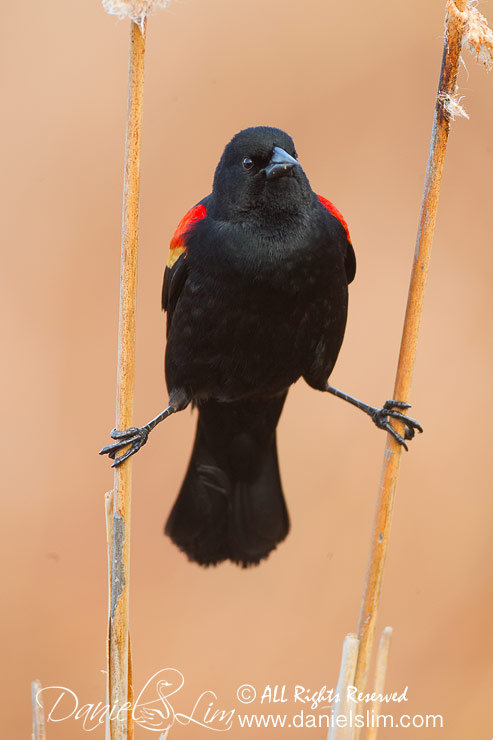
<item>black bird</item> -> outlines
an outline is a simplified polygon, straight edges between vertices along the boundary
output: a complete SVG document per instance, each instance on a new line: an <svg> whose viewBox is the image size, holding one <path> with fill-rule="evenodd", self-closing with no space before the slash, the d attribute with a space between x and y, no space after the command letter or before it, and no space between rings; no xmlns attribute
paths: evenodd
<svg viewBox="0 0 493 740"><path fill-rule="evenodd" d="M117 442L102 449L118 466L145 443L152 428L171 414L193 404L199 412L195 443L184 482L164 530L191 560L207 566L228 559L244 566L255 564L267 556L288 534L289 520L280 480L276 443L276 427L290 386L302 376L311 387L343 398L369 414L377 426L390 432L402 445L422 428L417 422L401 413L409 404L390 400L380 409L364 404L328 385L343 339L347 317L348 287L355 275L356 261L347 226L336 206L314 193L299 162L291 137L275 127L252 127L239 132L226 147L215 172L212 192L186 214L172 239L164 278L162 305L167 314L167 340L165 368L169 397L169 407L143 427L110 433ZM390 417L405 423L404 439L390 426ZM119 458L116 454L130 446Z"/></svg>

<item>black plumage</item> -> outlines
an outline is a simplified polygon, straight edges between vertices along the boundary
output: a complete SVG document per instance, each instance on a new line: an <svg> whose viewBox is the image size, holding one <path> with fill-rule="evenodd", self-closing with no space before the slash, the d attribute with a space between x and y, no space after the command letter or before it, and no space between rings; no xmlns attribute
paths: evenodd
<svg viewBox="0 0 493 740"><path fill-rule="evenodd" d="M186 216L173 240L163 286L163 307L167 314L166 377L171 405L144 428L116 433L117 443L104 449L118 463L146 442L150 429L163 418L193 402L199 413L196 436L188 471L164 531L191 559L207 566L228 559L243 565L258 563L285 537L290 526L279 473L275 431L289 387L302 376L314 389L334 391L327 383L344 338L348 304L348 285L355 276L356 261L345 223L336 208L314 193L296 155L293 141L285 132L268 126L243 130L227 145L214 175L213 191ZM348 397L382 426L382 412ZM116 453L130 443L133 447L118 459ZM411 422L406 428L407 439L414 433ZM399 413L386 408L385 419Z"/></svg>

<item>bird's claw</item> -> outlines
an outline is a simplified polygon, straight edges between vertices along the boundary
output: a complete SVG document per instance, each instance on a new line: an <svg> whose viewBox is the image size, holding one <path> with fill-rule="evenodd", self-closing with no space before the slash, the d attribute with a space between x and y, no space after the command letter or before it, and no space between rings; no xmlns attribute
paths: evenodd
<svg viewBox="0 0 493 740"><path fill-rule="evenodd" d="M147 442L149 431L146 427L139 428L135 427L128 428L130 429L120 431L113 429L109 435L114 439L118 441L113 444L103 447L98 454L102 455L107 454L109 458L114 460L112 467L120 466L124 461L134 454ZM122 456L116 457L117 453L122 449L130 445L130 447Z"/></svg>
<svg viewBox="0 0 493 740"><path fill-rule="evenodd" d="M409 450L405 440L412 440L416 432L422 433L423 430L418 421L402 413L404 411L410 408L410 404L400 401L392 400L388 400L381 409L375 409L372 415L372 418L377 427L385 430L391 434L397 442L407 450ZM404 437L395 430L390 423L390 419L395 419L405 424Z"/></svg>

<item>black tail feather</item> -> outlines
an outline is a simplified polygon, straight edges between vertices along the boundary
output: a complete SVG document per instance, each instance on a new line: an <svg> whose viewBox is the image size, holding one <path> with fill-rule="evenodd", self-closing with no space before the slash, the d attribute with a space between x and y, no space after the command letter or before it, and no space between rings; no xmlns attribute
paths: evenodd
<svg viewBox="0 0 493 740"><path fill-rule="evenodd" d="M280 481L276 442L276 426L285 400L284 396L262 400L246 400L229 403L207 401L199 406L199 417L194 447L186 476L165 528L165 532L190 559L203 565L212 565L228 559L245 567L260 562L285 538L289 530L289 519Z"/></svg>

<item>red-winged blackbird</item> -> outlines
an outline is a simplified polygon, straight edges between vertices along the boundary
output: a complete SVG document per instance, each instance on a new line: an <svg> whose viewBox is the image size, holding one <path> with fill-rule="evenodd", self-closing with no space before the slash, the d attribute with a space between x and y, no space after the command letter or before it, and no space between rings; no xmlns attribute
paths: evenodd
<svg viewBox="0 0 493 740"><path fill-rule="evenodd" d="M292 139L283 131L269 127L254 127L239 132L226 147L215 172L212 192L185 215L171 241L162 294L162 307L167 313L166 379L170 395L168 407L144 427L110 433L117 442L100 450L119 464L143 445L155 424L192 403L199 411L195 444L183 484L164 530L191 560L207 566L228 559L244 566L258 563L288 535L289 520L280 480L276 444L276 428L289 387L302 376L312 388L333 393L368 413L378 427L388 430L404 447L406 442L389 424L390 417L405 421L405 439L411 439L420 424L399 412L409 405L389 400L381 410L364 404L327 384L342 344L347 317L348 285L355 277L356 261L347 226L339 211L328 201L314 193L299 162ZM117 452L130 445L128 451L116 458Z"/></svg>

